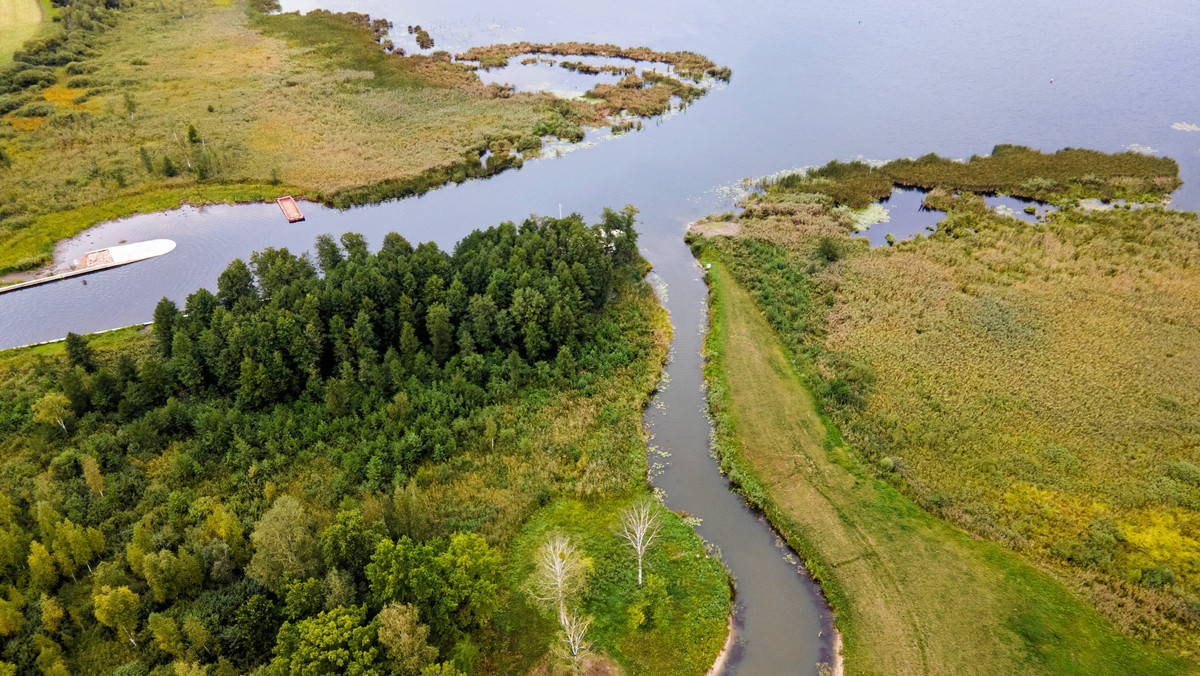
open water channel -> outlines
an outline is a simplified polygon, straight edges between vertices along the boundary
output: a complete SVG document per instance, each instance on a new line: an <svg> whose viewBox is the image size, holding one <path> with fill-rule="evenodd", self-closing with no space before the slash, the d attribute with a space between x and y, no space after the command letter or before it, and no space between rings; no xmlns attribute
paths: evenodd
<svg viewBox="0 0 1200 676"><path fill-rule="evenodd" d="M422 197L340 212L305 204L306 222L288 225L274 204L191 208L127 219L93 229L65 247L68 258L125 240L172 238L179 247L168 256L110 271L0 296L0 348L148 321L162 295L180 302L200 285L215 289L217 276L230 260L269 246L308 250L317 234L358 231L377 247L389 230L448 248L471 230L530 215L579 212L592 221L604 206L638 206L643 254L652 262L676 331L667 381L645 417L656 448L649 461L666 465L655 479L671 507L700 517L699 534L719 547L738 584L737 644L725 671L730 674L812 673L831 658L829 611L794 559L765 525L730 491L711 456L700 367L706 290L682 237L687 223L707 213L729 209L743 179L837 159L886 159L934 152L954 158L986 153L997 143L1019 143L1047 150L1069 146L1162 153L1179 160L1186 185L1175 196L1175 207L1200 208L1200 89L1192 79L1200 69L1196 38L1200 15L1192 1L1174 0L1138 5L1111 2L903 3L861 0L815 2L688 0L565 3L546 0L473 0L401 3L394 0L287 0L284 9L358 10L395 21L398 44L413 52L404 25L420 24L448 51L497 42L578 40L698 51L733 69L733 80L673 117L647 122L645 130L606 140L593 133L587 147L528 163L521 170L434 191Z"/></svg>

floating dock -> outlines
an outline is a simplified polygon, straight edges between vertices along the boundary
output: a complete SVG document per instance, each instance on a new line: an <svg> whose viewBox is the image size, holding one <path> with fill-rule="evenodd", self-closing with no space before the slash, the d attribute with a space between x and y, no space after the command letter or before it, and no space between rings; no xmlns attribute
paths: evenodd
<svg viewBox="0 0 1200 676"><path fill-rule="evenodd" d="M85 253L69 271L7 286L0 286L0 294L74 277L93 273L160 256L170 252L176 248L176 242L168 239L155 239L131 244L114 246Z"/></svg>
<svg viewBox="0 0 1200 676"><path fill-rule="evenodd" d="M294 199L291 195L287 195L278 198L276 200L282 211L289 223L292 223L305 220L304 216L300 210Z"/></svg>

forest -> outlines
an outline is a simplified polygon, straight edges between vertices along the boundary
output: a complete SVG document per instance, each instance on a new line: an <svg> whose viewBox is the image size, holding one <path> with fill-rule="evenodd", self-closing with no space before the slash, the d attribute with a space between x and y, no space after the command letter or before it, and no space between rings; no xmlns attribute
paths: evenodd
<svg viewBox="0 0 1200 676"><path fill-rule="evenodd" d="M724 640L731 591L723 568L686 524L648 495L641 411L658 378L669 334L638 257L631 206L588 227L580 217L530 219L473 232L448 252L389 233L376 253L359 234L317 238L312 256L270 248L229 264L212 292L200 288L180 306L164 298L155 309L152 336L136 330L90 337L72 334L61 344L6 352L0 367L0 659L10 673L228 674L466 674L568 669L615 662L630 673L704 673Z"/></svg>
<svg viewBox="0 0 1200 676"><path fill-rule="evenodd" d="M1198 215L1163 207L1164 197L1179 184L1177 166L1168 158L1067 149L1053 154L1002 145L991 155L960 164L932 156L874 167L859 163L836 163L801 174L771 179L744 202L744 212L712 217L735 236L692 237L695 252L725 264L736 283L746 288L790 353L796 370L867 472L974 537L998 542L1059 580L1124 633L1151 645L1191 655L1200 620L1200 584L1194 559L1200 474L1196 381L1186 377L1196 366ZM853 211L888 193L893 184L923 186L926 203L948 212L932 234L875 248L854 233ZM974 188L1051 200L1058 209L1034 224L993 211ZM1089 207L1081 199L1127 198Z"/></svg>

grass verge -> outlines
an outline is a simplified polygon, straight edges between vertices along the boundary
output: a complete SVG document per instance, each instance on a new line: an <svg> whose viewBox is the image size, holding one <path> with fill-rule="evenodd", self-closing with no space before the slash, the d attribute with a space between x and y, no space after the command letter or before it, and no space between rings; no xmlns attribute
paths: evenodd
<svg viewBox="0 0 1200 676"><path fill-rule="evenodd" d="M715 419L722 464L741 491L767 515L804 559L828 596L843 636L847 673L1001 673L1161 674L1188 672L1193 665L1149 649L1115 632L1103 618L1054 580L1001 547L975 538L933 517L889 485L870 476L842 440L836 428L818 412L787 354L754 302L711 249L703 252L701 261L714 263L708 277L712 295L710 332L706 340L709 404Z"/></svg>

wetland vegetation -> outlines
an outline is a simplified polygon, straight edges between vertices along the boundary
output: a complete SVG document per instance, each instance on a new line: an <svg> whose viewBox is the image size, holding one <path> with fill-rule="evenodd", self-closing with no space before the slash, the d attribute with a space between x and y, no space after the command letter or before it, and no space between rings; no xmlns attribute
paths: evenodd
<svg viewBox="0 0 1200 676"><path fill-rule="evenodd" d="M890 673L942 662L951 672L970 671L981 653L1023 669L1160 673L1186 667L1153 655L1156 648L1194 660L1200 580L1192 562L1198 489L1197 387L1188 374L1196 367L1198 216L1157 205L1178 183L1176 165L1169 159L1074 150L1048 154L1000 146L992 156L954 164L933 156L872 167L846 162L775 180L745 201L743 213L722 215L726 236L691 236L695 253L716 264L710 400L730 475L794 540L824 585L846 636L847 668ZM850 215L836 205L864 206L896 183L926 187L948 213L934 234L874 250L853 236ZM1054 200L1060 208L1037 225L988 211L971 188ZM1120 196L1151 204L1143 209L1090 212L1073 206L1079 198ZM890 625L870 605L874 586L895 587ZM733 318L747 302L756 305L773 334L753 329L759 313ZM792 421L767 411L789 396L796 402ZM986 622L990 631L968 638L964 628ZM744 357L732 336L759 346ZM1081 655L1098 656L1108 664L1071 663ZM822 509L834 509L841 518L821 521ZM884 626L909 627L888 638Z"/></svg>
<svg viewBox="0 0 1200 676"><path fill-rule="evenodd" d="M669 330L637 254L631 208L588 228L579 217L535 219L472 233L449 254L390 234L377 254L356 234L319 238L314 259L271 248L226 268L215 294L199 289L182 308L164 299L156 309L153 333L129 330L4 353L0 373L0 659L24 673L362 673L449 674L557 672L582 657L636 674L704 674L724 642L731 593L724 570L680 517L659 508L657 537L646 552L644 584L639 584L638 558L618 533L625 508L648 495L641 413L665 360ZM561 605L588 629L565 653L559 608L541 592L538 552L557 534L571 543L578 567Z"/></svg>
<svg viewBox="0 0 1200 676"><path fill-rule="evenodd" d="M58 10L62 20L22 47L0 73L0 273L37 267L47 261L54 242L105 219L177 206L184 199L192 202L255 201L289 193L341 207L413 195L444 184L496 173L537 155L545 136L581 140L584 125L603 125L620 106L561 100L545 93L522 93L497 85L484 86L469 66L454 62L446 51L404 56L388 39L389 22L354 13L279 14L269 1L105 3L99 0L69 0ZM700 56L674 52L670 57L687 71L718 68Z"/></svg>

